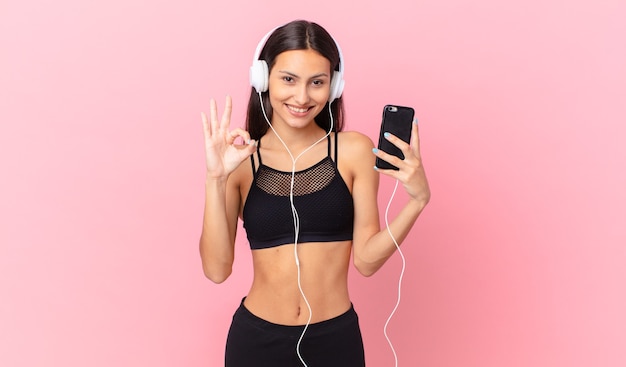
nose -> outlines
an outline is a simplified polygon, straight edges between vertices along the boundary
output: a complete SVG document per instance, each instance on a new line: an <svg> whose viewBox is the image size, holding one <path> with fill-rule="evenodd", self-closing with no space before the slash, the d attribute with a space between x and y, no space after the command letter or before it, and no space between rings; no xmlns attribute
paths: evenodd
<svg viewBox="0 0 626 367"><path fill-rule="evenodd" d="M299 85L298 85L295 92L294 97L295 102L299 105L302 106L307 105L310 100L308 85L304 83L303 83Z"/></svg>

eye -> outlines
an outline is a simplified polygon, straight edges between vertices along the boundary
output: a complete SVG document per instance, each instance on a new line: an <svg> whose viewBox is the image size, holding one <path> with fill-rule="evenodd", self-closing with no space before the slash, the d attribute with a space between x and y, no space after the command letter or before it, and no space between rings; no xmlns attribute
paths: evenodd
<svg viewBox="0 0 626 367"><path fill-rule="evenodd" d="M290 83L294 81L294 78L290 76L283 76L283 81Z"/></svg>
<svg viewBox="0 0 626 367"><path fill-rule="evenodd" d="M323 80L313 80L312 83L313 85L317 86L321 86L325 83L324 82Z"/></svg>

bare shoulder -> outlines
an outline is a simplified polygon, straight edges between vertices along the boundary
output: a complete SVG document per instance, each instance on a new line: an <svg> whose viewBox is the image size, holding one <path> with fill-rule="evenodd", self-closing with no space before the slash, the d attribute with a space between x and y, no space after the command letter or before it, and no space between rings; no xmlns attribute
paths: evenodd
<svg viewBox="0 0 626 367"><path fill-rule="evenodd" d="M358 159L359 155L362 157L362 154L370 153L374 145L371 139L367 136L359 132L353 131L345 131L338 133L338 143L340 152L346 152L351 156Z"/></svg>
<svg viewBox="0 0 626 367"><path fill-rule="evenodd" d="M359 132L351 131L346 131L338 133L338 161L340 169L344 178L349 177L353 179L371 171L375 163L375 155L371 152L374 145L371 139L367 136Z"/></svg>

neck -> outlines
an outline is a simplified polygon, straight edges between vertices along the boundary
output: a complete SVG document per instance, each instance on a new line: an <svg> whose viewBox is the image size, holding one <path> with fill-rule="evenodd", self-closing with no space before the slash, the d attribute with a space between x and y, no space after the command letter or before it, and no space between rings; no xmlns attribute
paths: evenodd
<svg viewBox="0 0 626 367"><path fill-rule="evenodd" d="M307 128L301 129L285 129L278 126L274 127L275 131L270 128L265 135L264 146L272 149L281 150L285 149L283 141L295 159L300 154L322 140L327 132L325 131L313 122Z"/></svg>

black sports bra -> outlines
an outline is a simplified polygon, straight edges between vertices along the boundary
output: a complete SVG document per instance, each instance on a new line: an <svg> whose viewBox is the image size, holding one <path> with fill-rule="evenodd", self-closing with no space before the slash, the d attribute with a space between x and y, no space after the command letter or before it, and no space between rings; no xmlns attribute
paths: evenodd
<svg viewBox="0 0 626 367"><path fill-rule="evenodd" d="M310 168L295 172L294 187L294 205L298 214L300 226L298 243L313 242L326 242L352 240L353 232L354 208L352 196L337 168L337 134L335 134L335 162L331 158L331 148L330 137L328 137L328 155ZM290 200L291 172L279 171L262 164L259 141L258 157L259 167L255 168L254 157L251 157L254 178L243 209L243 225L246 230L251 249L260 249L295 243L294 222Z"/></svg>

